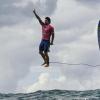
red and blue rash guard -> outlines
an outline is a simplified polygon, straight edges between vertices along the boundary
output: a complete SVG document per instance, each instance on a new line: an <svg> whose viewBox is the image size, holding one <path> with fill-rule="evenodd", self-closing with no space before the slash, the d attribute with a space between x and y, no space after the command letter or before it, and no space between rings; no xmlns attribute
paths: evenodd
<svg viewBox="0 0 100 100"><path fill-rule="evenodd" d="M45 40L50 40L50 37L51 35L54 31L53 25L52 27L49 23L49 25L44 25L46 24L42 25L42 39Z"/></svg>

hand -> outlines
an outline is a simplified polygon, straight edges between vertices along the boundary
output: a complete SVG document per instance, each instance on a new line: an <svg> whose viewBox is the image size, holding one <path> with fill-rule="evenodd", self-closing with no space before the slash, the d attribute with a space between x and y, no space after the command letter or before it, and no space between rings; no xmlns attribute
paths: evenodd
<svg viewBox="0 0 100 100"><path fill-rule="evenodd" d="M50 45L53 45L53 42L51 42Z"/></svg>
<svg viewBox="0 0 100 100"><path fill-rule="evenodd" d="M33 13L36 13L36 10L34 8Z"/></svg>

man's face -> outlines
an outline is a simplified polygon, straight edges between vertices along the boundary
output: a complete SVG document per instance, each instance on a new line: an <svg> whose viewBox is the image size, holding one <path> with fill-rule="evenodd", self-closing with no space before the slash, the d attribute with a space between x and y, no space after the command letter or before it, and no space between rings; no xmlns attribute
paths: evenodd
<svg viewBox="0 0 100 100"><path fill-rule="evenodd" d="M45 19L45 23L46 25L49 24L49 23L47 19Z"/></svg>

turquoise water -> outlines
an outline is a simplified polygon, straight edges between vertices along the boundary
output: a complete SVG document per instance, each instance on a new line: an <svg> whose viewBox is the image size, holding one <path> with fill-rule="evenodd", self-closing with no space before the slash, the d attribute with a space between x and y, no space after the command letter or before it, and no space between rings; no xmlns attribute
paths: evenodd
<svg viewBox="0 0 100 100"><path fill-rule="evenodd" d="M96 90L81 91L77 91L63 90L55 90L43 91L39 91L31 93L26 93L28 94L23 93L13 94L2 94L1 92L0 96L0 100L100 100L100 90L98 89Z"/></svg>

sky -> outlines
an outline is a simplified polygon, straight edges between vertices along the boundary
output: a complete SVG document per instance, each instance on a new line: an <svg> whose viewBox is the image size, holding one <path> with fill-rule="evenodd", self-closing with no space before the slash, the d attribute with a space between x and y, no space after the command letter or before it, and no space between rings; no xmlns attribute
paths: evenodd
<svg viewBox="0 0 100 100"><path fill-rule="evenodd" d="M95 67L83 65L81 64L100 65L100 53L98 45L97 34L97 26L99 21L100 15L100 0L8 0L2 0L0 3L0 93L11 93L22 92L26 93L33 92L40 90L50 90L54 89L69 90L81 90L100 89L100 66ZM33 11L34 7L39 15L43 21L46 16L50 17L52 22L50 23L54 26L55 32L54 46L51 46L49 55L50 57L50 62L60 62L58 63L50 63L50 67L46 68L41 65L43 61L41 57L38 52L38 48L41 40L41 27L39 24L32 11ZM81 65L72 65L62 64L60 63L79 64Z"/></svg>

